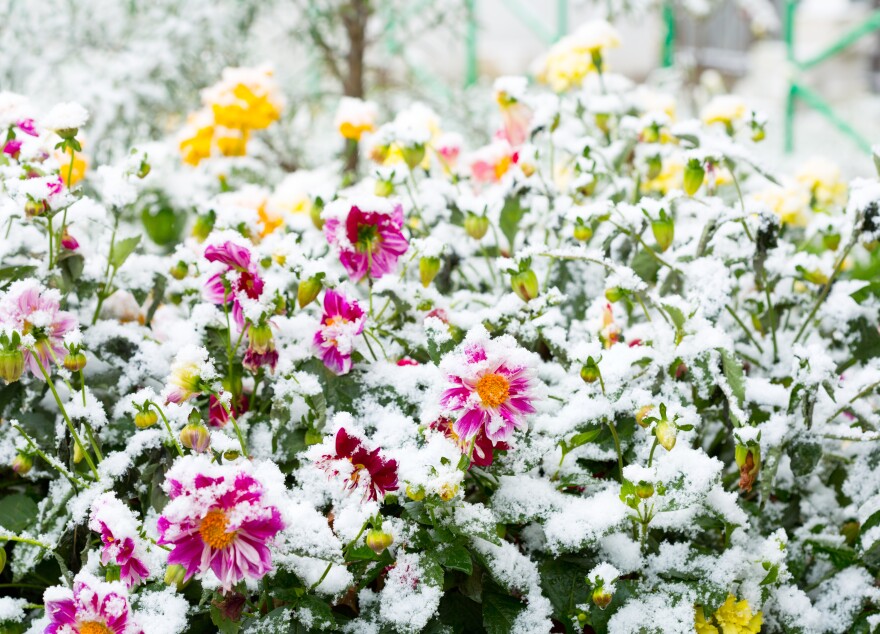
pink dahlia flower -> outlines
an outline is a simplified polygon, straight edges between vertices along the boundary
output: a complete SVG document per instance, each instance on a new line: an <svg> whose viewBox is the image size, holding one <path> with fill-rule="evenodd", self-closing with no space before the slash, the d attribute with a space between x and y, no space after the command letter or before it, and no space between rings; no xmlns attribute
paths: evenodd
<svg viewBox="0 0 880 634"><path fill-rule="evenodd" d="M17 139L11 139L4 144L3 149L3 153L8 155L13 158L17 158L20 152L22 145L22 141Z"/></svg>
<svg viewBox="0 0 880 634"><path fill-rule="evenodd" d="M22 131L27 134L31 136L38 136L34 120L29 118L27 118L18 121L16 125Z"/></svg>
<svg viewBox="0 0 880 634"><path fill-rule="evenodd" d="M363 311L355 300L348 301L343 295L332 290L326 290L324 297L324 313L321 320L320 328L314 335L313 343L325 366L337 375L344 375L350 371L352 363L352 354L354 350L355 337L361 334L364 328L366 319Z"/></svg>
<svg viewBox="0 0 880 634"><path fill-rule="evenodd" d="M492 443L505 442L510 439L515 429L526 428L525 416L535 411L533 404L534 394L533 380L529 369L525 364L511 360L500 342L488 340L477 342L466 342L461 353L448 355L441 366L447 373L448 387L441 396L441 405L447 415L457 415L452 431L460 438L468 442L483 432Z"/></svg>
<svg viewBox="0 0 880 634"><path fill-rule="evenodd" d="M256 263L252 261L252 253L245 247L228 241L220 245L212 245L205 248L204 257L211 262L220 262L226 265L226 270L211 276L206 283L205 292L206 299L220 305L231 303L233 317L240 328L244 326L243 308L242 303L248 299L255 300L262 294L264 283L258 272Z"/></svg>
<svg viewBox="0 0 880 634"><path fill-rule="evenodd" d="M142 630L132 617L125 587L120 581L104 582L84 570L75 577L73 589L57 586L47 589L44 594L45 610L50 622L44 630L44 634L140 634Z"/></svg>
<svg viewBox="0 0 880 634"><path fill-rule="evenodd" d="M496 183L501 181L504 176L519 161L519 155L505 139L497 139L491 143L473 152L470 158L470 166L473 179L481 183Z"/></svg>
<svg viewBox="0 0 880 634"><path fill-rule="evenodd" d="M251 473L251 462L245 462L229 465L216 465L204 456L188 456L178 460L167 474L164 489L171 499L158 521L159 544L173 546L167 564L180 564L186 571L186 578L212 570L227 591L244 578L259 580L272 569L269 543L284 527L279 510L264 500L264 487Z"/></svg>
<svg viewBox="0 0 880 634"><path fill-rule="evenodd" d="M351 491L361 487L364 491L364 499L376 500L383 497L387 492L398 490L397 462L381 455L379 448L367 449L360 439L347 433L344 428L340 428L335 438L335 450L333 454L326 454L317 462L318 466L334 476L344 475L347 489Z"/></svg>
<svg viewBox="0 0 880 634"><path fill-rule="evenodd" d="M492 465L494 458L494 451L509 451L509 445L504 442L494 442L486 436L485 429L481 428L477 433L471 458L471 466L485 467ZM446 418L442 417L430 424L431 429L437 430L458 444L465 456L469 449L470 442L462 439L455 432L453 422Z"/></svg>
<svg viewBox="0 0 880 634"><path fill-rule="evenodd" d="M139 544L138 523L129 508L115 497L114 493L104 493L96 499L92 506L89 524L91 530L100 533L103 546L101 557L102 564L106 566L110 564L120 566L120 580L130 588L149 577L149 570L143 560L143 548Z"/></svg>
<svg viewBox="0 0 880 634"><path fill-rule="evenodd" d="M344 219L330 217L323 226L327 240L339 253L339 259L351 277L356 280L362 279L365 275L377 279L393 270L399 257L408 250L408 242L402 231L404 218L401 205L395 205L391 212L379 211L363 211L359 206L352 206Z"/></svg>
<svg viewBox="0 0 880 634"><path fill-rule="evenodd" d="M28 349L24 349L24 356L27 366L36 377L44 378L36 358L49 373L52 360L59 364L66 354L66 350L63 345L63 337L77 327L77 320L72 313L60 310L60 295L58 291L43 289L39 283L34 280L23 280L12 285L0 301L0 324L11 327L25 335L31 335L35 341L33 346L36 356Z"/></svg>

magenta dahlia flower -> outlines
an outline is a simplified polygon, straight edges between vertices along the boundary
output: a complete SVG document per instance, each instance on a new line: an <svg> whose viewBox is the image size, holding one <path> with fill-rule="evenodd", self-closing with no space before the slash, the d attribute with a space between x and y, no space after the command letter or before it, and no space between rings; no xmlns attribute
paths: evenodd
<svg viewBox="0 0 880 634"><path fill-rule="evenodd" d="M397 461L381 455L379 448L368 450L360 439L347 433L344 428L340 428L336 435L334 453L323 455L318 462L318 466L334 476L345 476L345 489L352 491L358 488L364 489L364 499L376 500L383 497L387 492L398 490Z"/></svg>
<svg viewBox="0 0 880 634"><path fill-rule="evenodd" d="M44 378L36 358L49 373L52 360L59 364L67 352L63 345L63 337L77 327L77 320L72 313L60 310L60 293L56 290L46 290L35 280L30 279L13 283L0 300L0 324L19 331L23 335L31 335L34 340L33 348L35 356L29 348L24 350L24 358L28 368L36 377Z"/></svg>
<svg viewBox="0 0 880 634"><path fill-rule="evenodd" d="M167 564L180 564L186 571L186 578L212 570L227 591L244 578L259 580L272 569L269 543L284 527L278 507L266 504L264 488L252 474L252 464L246 461L232 465L212 464L209 458L202 456L188 456L177 460L167 474L164 489L171 499L158 521L159 544L173 546Z"/></svg>
<svg viewBox="0 0 880 634"><path fill-rule="evenodd" d="M44 594L45 613L50 620L43 634L140 634L142 631L132 616L125 586L119 581L110 582L102 581L84 570L75 577L73 590L60 586L48 588Z"/></svg>
<svg viewBox="0 0 880 634"><path fill-rule="evenodd" d="M351 277L356 280L362 279L365 275L377 279L393 270L399 257L407 251L409 244L402 231L404 219L402 208L399 204L388 209L371 211L365 211L355 205L351 206L343 218L335 217L328 218L324 226L324 233L329 243L338 251L340 260ZM383 200L376 207L389 204Z"/></svg>
<svg viewBox="0 0 880 634"><path fill-rule="evenodd" d="M119 566L121 579L129 588L140 583L149 577L149 570L143 559L144 555L138 531L138 523L127 506L117 499L113 493L104 493L96 499L92 506L89 524L91 530L100 533L103 546L101 556L101 563L106 566L110 564Z"/></svg>
<svg viewBox="0 0 880 634"><path fill-rule="evenodd" d="M332 290L326 290L324 297L324 311L319 329L314 336L313 343L325 366L337 375L344 375L350 371L356 336L360 335L364 329L366 319L363 311L356 300L347 300L343 295Z"/></svg>
<svg viewBox="0 0 880 634"><path fill-rule="evenodd" d="M508 336L495 340L484 339L475 341L469 336L461 350L448 355L441 364L441 369L446 370L449 386L441 396L441 405L447 417L457 416L453 428L454 434L468 442L482 432L493 443L505 442L510 439L515 429L526 428L525 416L534 412L534 381L522 352Z"/></svg>
<svg viewBox="0 0 880 634"><path fill-rule="evenodd" d="M246 247L227 241L220 245L210 245L205 249L204 256L209 262L219 262L226 265L226 270L215 274L207 280L205 290L205 296L207 300L220 305L231 303L233 317L240 328L244 326L243 301L259 299L265 285L259 274L256 263L252 261L252 254Z"/></svg>

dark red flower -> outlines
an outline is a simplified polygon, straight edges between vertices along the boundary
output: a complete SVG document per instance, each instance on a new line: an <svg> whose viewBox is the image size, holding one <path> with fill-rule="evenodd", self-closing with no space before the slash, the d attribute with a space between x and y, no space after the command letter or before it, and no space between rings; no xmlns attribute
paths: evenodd
<svg viewBox="0 0 880 634"><path fill-rule="evenodd" d="M473 453L471 457L471 466L485 467L489 466L493 463L495 450L506 451L510 448L505 442L498 442L494 443L485 433L482 427L476 436ZM453 422L446 418L442 417L430 424L431 429L439 431L457 443L464 454L469 450L469 442L463 440L456 435L453 429Z"/></svg>
<svg viewBox="0 0 880 634"><path fill-rule="evenodd" d="M344 428L340 428L335 438L335 454L323 456L319 466L336 476L344 471L333 462L346 460L351 463L351 469L346 468L346 489L353 490L359 487L365 488L364 497L373 500L377 500L388 492L398 490L397 462L393 459L388 459L381 455L379 448L367 449L360 439L347 433Z"/></svg>

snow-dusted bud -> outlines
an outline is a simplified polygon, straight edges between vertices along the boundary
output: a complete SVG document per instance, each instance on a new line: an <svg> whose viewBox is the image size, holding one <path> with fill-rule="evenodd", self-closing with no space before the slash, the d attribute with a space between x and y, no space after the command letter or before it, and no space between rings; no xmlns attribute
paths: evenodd
<svg viewBox="0 0 880 634"><path fill-rule="evenodd" d="M603 585L595 588L592 593L592 601L598 608L602 610L606 609L612 600L612 595L607 592Z"/></svg>
<svg viewBox="0 0 880 634"><path fill-rule="evenodd" d="M577 220L573 231L573 235L575 239L581 242L587 242L592 238L593 232L592 228L579 219Z"/></svg>
<svg viewBox="0 0 880 634"><path fill-rule="evenodd" d="M388 180L377 180L374 188L374 192L377 196L385 198L391 196L394 191L394 185L392 181Z"/></svg>
<svg viewBox="0 0 880 634"><path fill-rule="evenodd" d="M192 230L192 235L200 242L204 241L212 231L215 223L216 217L213 211L198 216Z"/></svg>
<svg viewBox="0 0 880 634"><path fill-rule="evenodd" d="M464 227L468 235L476 240L480 240L487 234L489 227L489 220L487 217L477 215L469 211L464 221Z"/></svg>
<svg viewBox="0 0 880 634"><path fill-rule="evenodd" d="M683 183L685 192L691 197L698 191L702 184L705 176L705 169L699 159L693 158L687 162L684 172Z"/></svg>
<svg viewBox="0 0 880 634"><path fill-rule="evenodd" d="M593 357L589 357L586 362L582 367L580 371L580 376L584 382L589 384L593 383L600 378L600 371L597 363Z"/></svg>
<svg viewBox="0 0 880 634"><path fill-rule="evenodd" d="M674 239L674 231L675 227L673 219L667 214L665 210L661 210L658 218L653 220L651 223L652 232L655 239L661 252L665 252L671 245Z"/></svg>
<svg viewBox="0 0 880 634"><path fill-rule="evenodd" d="M200 422L195 423L190 422L180 431L180 440L182 445L198 453L202 453L208 450L210 443L210 431Z"/></svg>
<svg viewBox="0 0 880 634"><path fill-rule="evenodd" d="M419 269L420 279L423 287L427 288L440 270L441 262L440 258L433 256L426 256L419 259Z"/></svg>
<svg viewBox="0 0 880 634"><path fill-rule="evenodd" d="M425 496L425 492L423 488L419 486L414 487L410 485L407 485L406 494L408 498L414 501L419 501L423 500Z"/></svg>
<svg viewBox="0 0 880 634"><path fill-rule="evenodd" d="M655 435L660 445L668 451L672 450L676 443L677 435L677 430L673 424L666 420L660 420L657 424L655 430Z"/></svg>
<svg viewBox="0 0 880 634"><path fill-rule="evenodd" d="M134 423L138 429L146 429L157 423L158 419L157 413L151 409L146 409L135 414Z"/></svg>
<svg viewBox="0 0 880 634"><path fill-rule="evenodd" d="M170 270L170 273L173 278L177 280L181 280L185 278L188 274L189 270L187 263L181 260L172 266Z"/></svg>
<svg viewBox="0 0 880 634"><path fill-rule="evenodd" d="M604 295L609 302L614 303L618 301L626 295L626 291L619 287L610 287L605 289Z"/></svg>
<svg viewBox="0 0 880 634"><path fill-rule="evenodd" d="M389 534L382 531L382 530L373 529L368 532L366 539L367 546L375 553L379 555L393 543L393 537Z"/></svg>
<svg viewBox="0 0 880 634"><path fill-rule="evenodd" d="M401 151L404 161L411 170L412 170L421 164L424 159L426 151L425 143L417 143L416 144L404 146Z"/></svg>
<svg viewBox="0 0 880 634"><path fill-rule="evenodd" d="M528 302L538 296L539 292L539 284L538 279L535 273L532 269L528 268L511 275L511 286L513 290L523 301Z"/></svg>
<svg viewBox="0 0 880 634"><path fill-rule="evenodd" d="M654 406L652 405L645 405L639 409L635 415L635 420L640 426L644 428L648 426L649 422L645 420L648 414L653 410Z"/></svg>
<svg viewBox="0 0 880 634"><path fill-rule="evenodd" d="M744 491L750 492L757 479L760 469L760 451L758 445L751 443L744 445L738 443L735 448L735 460L740 472L739 488Z"/></svg>
<svg viewBox="0 0 880 634"><path fill-rule="evenodd" d="M641 499L648 499L654 495L655 490L653 484L649 482L644 481L640 481L635 487L636 495Z"/></svg>

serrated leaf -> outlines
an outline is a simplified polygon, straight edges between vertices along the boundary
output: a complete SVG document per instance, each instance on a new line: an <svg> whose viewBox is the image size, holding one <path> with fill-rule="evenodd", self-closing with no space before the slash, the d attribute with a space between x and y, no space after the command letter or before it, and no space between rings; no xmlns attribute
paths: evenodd
<svg viewBox="0 0 880 634"><path fill-rule="evenodd" d="M437 554L437 561L445 568L462 572L468 575L472 574L473 566L471 556L467 548L461 545L456 545L440 550Z"/></svg>
<svg viewBox="0 0 880 634"><path fill-rule="evenodd" d="M745 398L745 385L743 367L739 361L730 351L723 349L719 349L722 361L723 372L728 383L737 401L737 405L740 409L744 406Z"/></svg>
<svg viewBox="0 0 880 634"><path fill-rule="evenodd" d="M137 247L141 239L141 234L116 241L111 249L109 256L109 263L116 269L120 268Z"/></svg>

